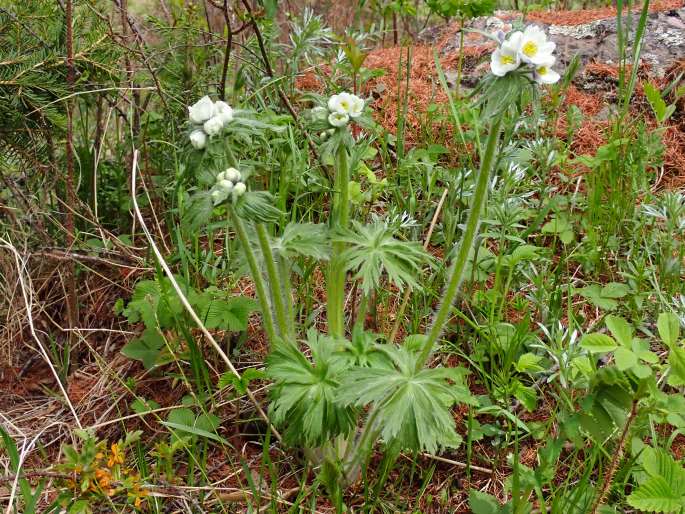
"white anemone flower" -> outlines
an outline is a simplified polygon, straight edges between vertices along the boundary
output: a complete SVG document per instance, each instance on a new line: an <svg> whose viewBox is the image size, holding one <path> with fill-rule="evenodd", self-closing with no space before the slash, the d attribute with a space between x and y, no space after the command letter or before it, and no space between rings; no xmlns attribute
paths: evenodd
<svg viewBox="0 0 685 514"><path fill-rule="evenodd" d="M196 124L202 124L211 118L214 114L214 104L209 96L205 96L193 105L188 107L190 121Z"/></svg>
<svg viewBox="0 0 685 514"><path fill-rule="evenodd" d="M220 118L224 126L233 120L233 110L226 102L222 101L216 101L214 104L214 116Z"/></svg>
<svg viewBox="0 0 685 514"><path fill-rule="evenodd" d="M351 101L349 111L349 116L352 118L356 118L362 115L365 104L363 99L355 95L350 95Z"/></svg>
<svg viewBox="0 0 685 514"><path fill-rule="evenodd" d="M189 138L191 143L194 148L199 150L205 148L207 140L207 137L203 130L198 129L190 132Z"/></svg>
<svg viewBox="0 0 685 514"><path fill-rule="evenodd" d="M236 198L242 196L246 191L246 186L244 183L240 182L236 184L235 185L233 189L233 196Z"/></svg>
<svg viewBox="0 0 685 514"><path fill-rule="evenodd" d="M345 114L349 115L350 111L353 101L353 95L345 92L339 94L331 96L328 102L328 108L331 113L336 113Z"/></svg>
<svg viewBox="0 0 685 514"><path fill-rule="evenodd" d="M533 74L533 79L539 84L553 84L559 81L560 77L559 73L558 73L551 68L555 61L555 59L552 55L548 60L539 65L535 67Z"/></svg>
<svg viewBox="0 0 685 514"><path fill-rule="evenodd" d="M519 51L520 59L524 62L538 66L549 60L556 47L555 43L547 40L547 36L543 29L534 25L530 25L524 31L520 43Z"/></svg>
<svg viewBox="0 0 685 514"><path fill-rule="evenodd" d="M334 127L341 127L346 126L349 120L349 117L347 113L333 112L328 116L329 123Z"/></svg>
<svg viewBox="0 0 685 514"><path fill-rule="evenodd" d="M498 49L494 51L491 57L491 62L490 66L493 74L500 77L504 76L509 72L518 68L521 61L519 49L523 34L520 30L512 34L509 39L504 41Z"/></svg>
<svg viewBox="0 0 685 514"><path fill-rule="evenodd" d="M214 116L208 120L203 124L203 128L207 135L212 136L219 134L224 127L224 123L220 116Z"/></svg>

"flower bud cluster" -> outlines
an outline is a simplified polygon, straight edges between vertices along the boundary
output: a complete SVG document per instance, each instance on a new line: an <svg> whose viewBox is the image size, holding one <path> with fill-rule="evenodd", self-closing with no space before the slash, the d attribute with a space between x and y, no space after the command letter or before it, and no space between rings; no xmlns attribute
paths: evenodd
<svg viewBox="0 0 685 514"><path fill-rule="evenodd" d="M224 171L219 173L216 178L216 182L212 190L211 195L214 205L221 203L231 196L233 203L246 192L246 186L240 171L234 168L229 168Z"/></svg>
<svg viewBox="0 0 685 514"><path fill-rule="evenodd" d="M202 149L206 146L208 137L218 135L233 119L233 110L226 102L220 101L213 102L208 96L205 96L188 108L190 122L195 126L189 136L192 146L197 149Z"/></svg>

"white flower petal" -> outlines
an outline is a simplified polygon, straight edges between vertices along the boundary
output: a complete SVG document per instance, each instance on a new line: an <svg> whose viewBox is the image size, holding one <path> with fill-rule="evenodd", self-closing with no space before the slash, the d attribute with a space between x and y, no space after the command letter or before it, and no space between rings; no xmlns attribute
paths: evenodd
<svg viewBox="0 0 685 514"><path fill-rule="evenodd" d="M346 126L349 120L349 117L347 113L333 112L328 116L329 123L334 127L341 127Z"/></svg>
<svg viewBox="0 0 685 514"><path fill-rule="evenodd" d="M356 118L362 115L365 105L365 103L363 99L355 95L350 95L350 101L349 116L352 118Z"/></svg>
<svg viewBox="0 0 685 514"><path fill-rule="evenodd" d="M548 66L545 65L536 67L533 78L539 84L553 84L559 81L560 75L555 71Z"/></svg>
<svg viewBox="0 0 685 514"><path fill-rule="evenodd" d="M495 50L491 56L491 61L490 65L492 73L497 76L501 77L505 75L509 72L517 69L520 64L520 61L517 53L508 51L501 47Z"/></svg>

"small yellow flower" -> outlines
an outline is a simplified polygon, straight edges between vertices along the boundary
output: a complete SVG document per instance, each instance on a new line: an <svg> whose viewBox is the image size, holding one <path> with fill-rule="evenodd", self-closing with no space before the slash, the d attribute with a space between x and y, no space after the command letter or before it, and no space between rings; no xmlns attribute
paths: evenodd
<svg viewBox="0 0 685 514"><path fill-rule="evenodd" d="M122 465L124 462L124 455L122 451L117 443L113 443L111 446L111 454L108 460L107 464L109 468L111 468L118 464L118 465Z"/></svg>

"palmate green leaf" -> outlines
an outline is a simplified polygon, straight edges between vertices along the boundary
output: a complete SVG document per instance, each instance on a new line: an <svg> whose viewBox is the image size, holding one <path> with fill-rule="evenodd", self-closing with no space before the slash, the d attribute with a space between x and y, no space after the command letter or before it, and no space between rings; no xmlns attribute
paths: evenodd
<svg viewBox="0 0 685 514"><path fill-rule="evenodd" d="M361 279L363 292L367 294L380 286L382 273L386 273L390 281L401 290L406 286L414 288L419 286L415 277L419 276L423 265L430 262L430 256L419 243L402 241L394 237L393 230L380 220L376 220L370 224L364 225L354 221L353 230L347 231L335 237L334 241L349 243L349 248L343 252L341 259L345 263L347 270L356 270L356 278Z"/></svg>
<svg viewBox="0 0 685 514"><path fill-rule="evenodd" d="M285 228L280 238L275 239L274 244L274 250L286 258L290 258L298 256L310 257L321 260L326 260L330 257L331 247L328 233L328 229L324 224L302 223L289 223Z"/></svg>
<svg viewBox="0 0 685 514"><path fill-rule="evenodd" d="M229 297L224 299L220 298L209 297L204 299L196 307L199 315L208 329L216 329L232 331L234 332L246 330L250 314L258 309L258 305L256 301L250 298L242 296Z"/></svg>
<svg viewBox="0 0 685 514"><path fill-rule="evenodd" d="M235 205L236 212L241 218L258 223L264 223L277 222L283 213L275 206L275 201L272 195L266 191L248 191L239 198Z"/></svg>
<svg viewBox="0 0 685 514"><path fill-rule="evenodd" d="M214 208L210 192L208 191L201 191L191 196L182 217L182 224L188 231L193 232L208 224L211 218Z"/></svg>
<svg viewBox="0 0 685 514"><path fill-rule="evenodd" d="M270 407L273 421L276 425L285 427L284 436L288 444L298 444L311 447L320 445L325 441L340 434L347 434L354 424L355 418L354 409L336 404L335 399L340 377L348 368L348 360L339 357L335 352L335 342L311 329L307 335L307 346L311 349L312 361L308 360L294 344L282 341L276 343L272 352L267 359L267 375L275 382L270 394L273 400Z"/></svg>
<svg viewBox="0 0 685 514"><path fill-rule="evenodd" d="M435 369L426 368L416 372L416 355L405 348L389 347L385 349L395 365L394 369L367 367L357 367L347 372L338 392L336 401L345 407L371 405L377 416L375 422L387 444L397 445L404 449L434 453L441 447L457 447L462 438L455 432L455 423L450 408L456 402L476 405L476 401L463 383L464 370L439 368Z"/></svg>

